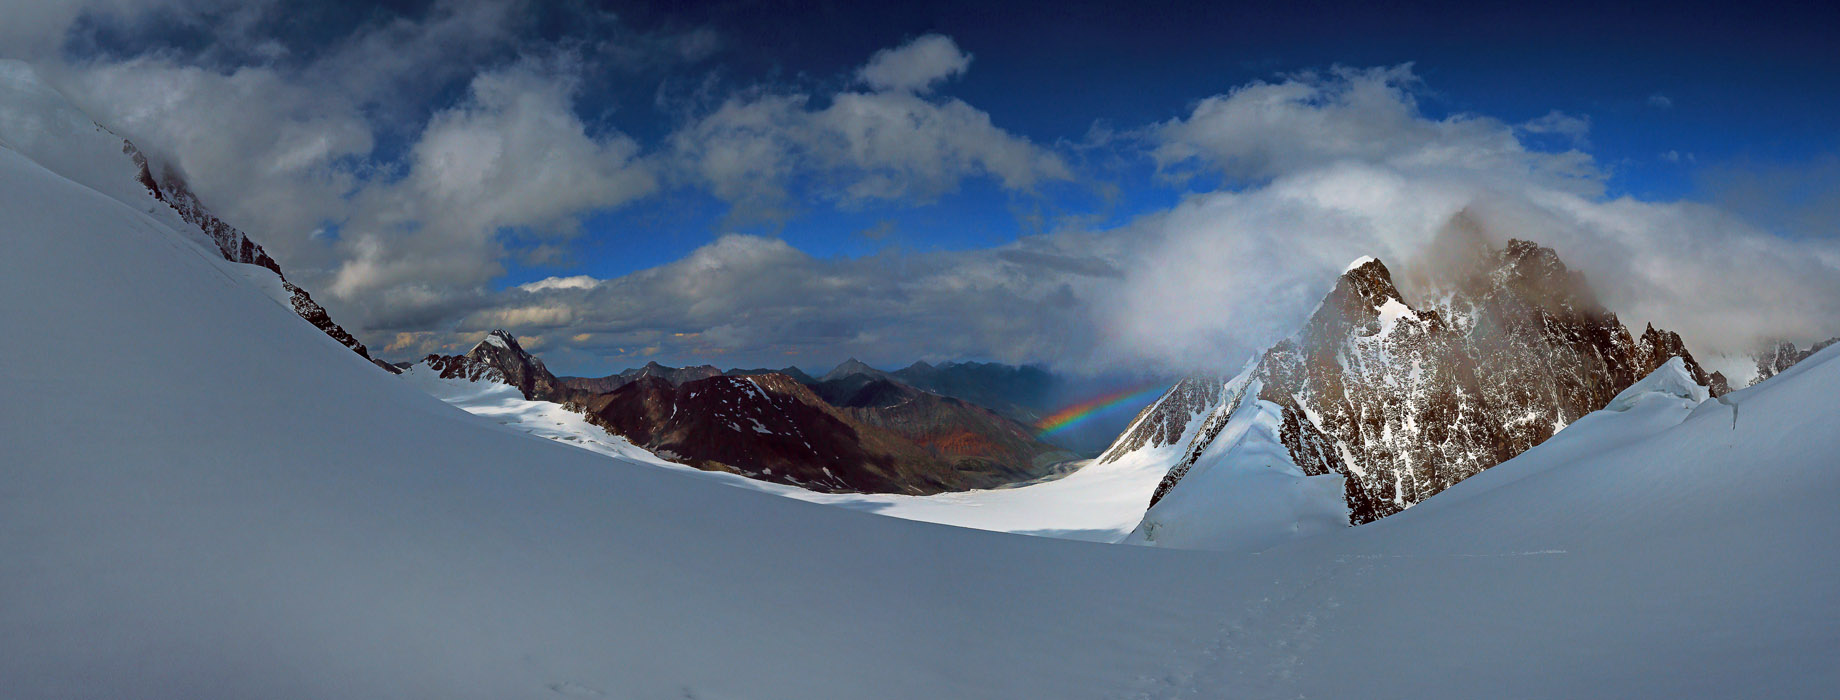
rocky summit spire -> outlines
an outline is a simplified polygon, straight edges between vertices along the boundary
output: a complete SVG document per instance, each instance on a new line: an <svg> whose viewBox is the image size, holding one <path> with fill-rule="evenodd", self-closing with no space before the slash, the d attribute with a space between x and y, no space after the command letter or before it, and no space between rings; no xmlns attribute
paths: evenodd
<svg viewBox="0 0 1840 700"><path fill-rule="evenodd" d="M1393 514L1546 440L1674 356L1682 357L1690 376L1704 386L1709 380L1677 334L1649 327L1636 339L1598 300L1583 276L1567 267L1552 249L1516 239L1496 250L1457 223L1452 224L1463 243L1482 246L1446 276L1421 280L1434 293L1416 307L1406 301L1385 263L1367 257L1351 265L1300 330L1263 353L1244 373L1230 380L1187 379L1150 407L1100 460L1109 461L1143 448L1182 443L1150 505L1178 487L1194 464L1218 457L1217 438L1226 432L1243 400L1269 402L1278 414L1277 435L1291 461L1305 475L1342 474L1351 521L1357 525Z"/></svg>
<svg viewBox="0 0 1840 700"><path fill-rule="evenodd" d="M568 392L541 360L525 351L511 333L500 329L490 332L466 354L445 356L430 354L422 361L445 378L462 378L474 381L497 381L518 388L526 399L562 402L566 400Z"/></svg>

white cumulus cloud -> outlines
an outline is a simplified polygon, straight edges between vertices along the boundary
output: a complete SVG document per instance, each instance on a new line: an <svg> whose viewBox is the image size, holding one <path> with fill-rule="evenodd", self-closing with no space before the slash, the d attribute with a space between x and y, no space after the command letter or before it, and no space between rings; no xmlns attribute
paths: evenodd
<svg viewBox="0 0 1840 700"><path fill-rule="evenodd" d="M963 70L969 60L946 37L930 36L876 56L861 72L878 91L842 92L826 96L826 107L816 108L814 95L757 88L735 96L671 135L672 154L681 171L736 207L740 219L785 218L794 198L795 179L803 178L805 198L851 206L873 201L927 201L957 188L963 179L988 176L1010 191L1026 192L1046 181L1073 179L1073 172L1061 155L995 125L987 113L957 99L928 98L916 93L936 79ZM958 62L936 62L941 50L959 58ZM945 73L937 67L948 63L957 67Z"/></svg>
<svg viewBox="0 0 1840 700"><path fill-rule="evenodd" d="M879 51L858 71L858 79L877 90L928 92L934 83L966 72L972 59L971 55L962 51L950 37L929 33L901 46Z"/></svg>

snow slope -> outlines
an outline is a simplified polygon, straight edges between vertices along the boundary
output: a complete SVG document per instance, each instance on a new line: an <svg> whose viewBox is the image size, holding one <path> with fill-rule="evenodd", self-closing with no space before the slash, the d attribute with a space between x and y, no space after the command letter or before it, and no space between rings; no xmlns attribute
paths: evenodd
<svg viewBox="0 0 1840 700"><path fill-rule="evenodd" d="M1294 463L1280 437L1281 407L1271 402L1257 399L1263 386L1247 371L1229 383L1229 395L1234 396L1233 408L1209 417L1209 428L1219 422L1219 436L1202 443L1203 451L1187 470L1181 488L1172 489L1147 512L1124 541L1135 544L1229 551L1258 551L1291 539L1348 529L1349 519L1341 474L1308 476Z"/></svg>
<svg viewBox="0 0 1840 700"><path fill-rule="evenodd" d="M929 496L823 493L722 472L708 472L665 460L551 402L525 400L516 388L496 381L443 378L420 363L401 374L402 380L458 408L528 433L610 456L677 470L733 486L800 500L883 514L887 516L977 529L1116 543L1138 525L1152 490L1163 476L1169 456L1144 452L1110 464L1088 464L1063 478L1011 488L957 492Z"/></svg>
<svg viewBox="0 0 1840 700"><path fill-rule="evenodd" d="M937 526L798 502L556 444L457 410L375 370L167 226L0 147L0 323L15 338L0 386L0 693L10 698L405 698L961 698L1829 696L1840 679L1840 604L1833 544L1840 535L1840 432L1832 431L1840 391L1840 346L1723 402L1671 409L1677 424L1567 456L1565 435L1387 520L1250 554L1110 546Z"/></svg>

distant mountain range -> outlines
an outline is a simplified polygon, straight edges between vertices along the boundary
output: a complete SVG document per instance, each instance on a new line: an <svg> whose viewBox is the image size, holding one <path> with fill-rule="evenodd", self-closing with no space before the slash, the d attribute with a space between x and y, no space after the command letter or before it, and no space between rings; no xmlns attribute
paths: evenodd
<svg viewBox="0 0 1840 700"><path fill-rule="evenodd" d="M1123 382L1139 383L1142 379L1109 377L1091 378L1063 375L1039 367L977 362L952 362L935 365L918 361L900 370L884 371L851 357L817 378L795 366L780 368L734 368L723 370L710 364L674 368L656 362L600 377L559 376L554 379L559 387L586 395L609 393L645 377L660 378L674 385L721 376L784 375L839 406L860 377L879 377L925 393L952 398L986 409L1019 424L1033 426L1054 411L1093 396L1109 393ZM1109 445L1139 406L1131 405L1114 414L1094 415L1080 425L1037 438L1080 455L1092 456ZM393 370L407 369L422 360L394 363Z"/></svg>
<svg viewBox="0 0 1840 700"><path fill-rule="evenodd" d="M1057 464L1078 458L1072 451L1037 440L1031 426L966 400L929 391L852 359L817 380L798 370L721 370L709 365L674 369L656 363L600 378L556 377L507 332L498 329L464 355L429 355L419 362L444 377L501 382L518 388L527 399L567 404L583 412L590 421L670 461L823 491L925 494L1001 486L1048 476ZM927 368L926 378L935 381L958 371ZM955 365L968 373L989 371L973 365ZM944 384L965 387L969 380L960 377Z"/></svg>
<svg viewBox="0 0 1840 700"><path fill-rule="evenodd" d="M735 369L722 370L710 364L677 368L651 362L644 366L597 378L561 376L560 381L566 387L600 393L612 391L643 377L660 377L674 384L720 376L753 376L779 373L822 393L821 386L835 382L851 382L860 377L883 378L936 394L957 398L988 408L1018 422L1032 423L1067 399L1072 381L1037 367L971 362L954 362L936 366L921 361L892 372L876 368L851 357L816 379L798 367Z"/></svg>

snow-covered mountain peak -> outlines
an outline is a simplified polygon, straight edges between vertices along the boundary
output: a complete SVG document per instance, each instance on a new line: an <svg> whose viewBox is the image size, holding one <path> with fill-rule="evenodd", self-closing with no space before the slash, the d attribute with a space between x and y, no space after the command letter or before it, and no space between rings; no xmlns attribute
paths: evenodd
<svg viewBox="0 0 1840 700"><path fill-rule="evenodd" d="M517 388L526 399L565 402L568 393L560 382L545 366L541 360L524 350L512 334L502 329L494 329L464 355L427 355L418 364L426 365L441 378L501 382Z"/></svg>
<svg viewBox="0 0 1840 700"><path fill-rule="evenodd" d="M1352 266L1346 270L1338 281L1338 287L1347 286L1350 292L1378 307L1389 301L1403 301L1403 297L1394 283L1391 272L1385 264L1377 258L1367 257L1360 265Z"/></svg>
<svg viewBox="0 0 1840 700"><path fill-rule="evenodd" d="M1417 314L1408 306L1393 279L1390 270L1378 259L1366 257L1343 273L1332 290L1316 308L1302 330L1288 341L1306 346L1324 342L1338 344L1351 337L1376 335L1388 331L1401 319L1417 320Z"/></svg>
<svg viewBox="0 0 1840 700"><path fill-rule="evenodd" d="M510 351L521 352L521 348L517 348L515 337L507 331L500 329L494 329L484 338L479 345L491 346ZM478 352L481 348L476 345L472 352Z"/></svg>
<svg viewBox="0 0 1840 700"><path fill-rule="evenodd" d="M1599 304L1583 276L1567 268L1552 249L1519 239L1495 250L1454 224L1453 241L1478 248L1456 251L1453 269L1428 277L1442 292L1417 309L1405 300L1385 264L1370 258L1346 271L1299 331L1260 355L1249 372L1233 381L1173 387L1101 458L1101 462L1177 440L1185 446L1166 458L1170 471L1152 496L1146 524L1188 522L1187 526L1142 540L1167 544L1181 539L1175 532L1198 533L1186 546L1224 546L1220 532L1239 532L1250 542L1266 541L1235 525L1200 526L1201 518L1234 519L1243 502L1287 502L1320 514L1298 488L1317 494L1317 485L1264 479L1187 481L1207 463L1239 463L1232 451L1270 452L1234 421L1270 420L1270 435L1301 476L1344 476L1346 511L1355 525L1392 515L1538 444L1590 412L1603 408L1621 391L1670 361L1674 367L1642 391L1671 386L1677 372L1704 393L1709 380L1676 334L1649 327L1636 338ZM1280 489L1259 494L1221 493L1223 488ZM1186 511L1213 502L1206 516ZM1245 403L1256 402L1262 412L1246 413Z"/></svg>

